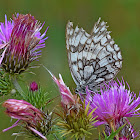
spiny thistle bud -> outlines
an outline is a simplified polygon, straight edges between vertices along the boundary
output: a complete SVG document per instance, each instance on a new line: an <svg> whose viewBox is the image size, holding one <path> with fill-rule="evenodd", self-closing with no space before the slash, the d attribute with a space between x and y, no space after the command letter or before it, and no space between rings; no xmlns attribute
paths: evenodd
<svg viewBox="0 0 140 140"><path fill-rule="evenodd" d="M35 81L31 83L30 84L26 93L26 96L24 96L24 100L25 100L30 103L37 108L42 109L40 110L44 110L45 106L46 108L46 103L47 103L49 99L48 97L48 93L46 91L42 90L43 89L39 86L38 85Z"/></svg>
<svg viewBox="0 0 140 140"><path fill-rule="evenodd" d="M31 136L44 138L42 139L47 140L47 138L46 137L50 130L52 123L52 113L48 114L49 113L45 114L41 111L29 103L23 100L9 99L3 103L3 105L6 109L6 114L12 118L17 119L18 119L18 121L12 125L12 126L8 128L3 130L3 132L4 132L14 127L19 125L20 126L24 129L24 132L17 133L17 135L21 135L21 134L25 135L25 131L26 131L26 135ZM28 135L27 133L28 131Z"/></svg>
<svg viewBox="0 0 140 140"><path fill-rule="evenodd" d="M62 79L61 75L59 75L60 79L58 80L55 76L50 73L52 76L54 81L55 81L59 88L61 95L61 109L62 109L61 113L58 113L61 119L61 120L56 124L62 128L63 129L59 132L62 133L62 136L69 135L77 140L83 138L88 137L93 133L89 132L94 129L93 126L95 118L92 117L92 114L95 110L94 108L91 113L88 113L89 109L89 106L85 107L85 103L81 103L80 105L80 101L77 95L72 95L72 94L69 89L65 84Z"/></svg>
<svg viewBox="0 0 140 140"><path fill-rule="evenodd" d="M34 81L30 83L30 90L33 92L38 90L38 84Z"/></svg>
<svg viewBox="0 0 140 140"><path fill-rule="evenodd" d="M46 34L47 30L41 35L40 31L42 28L44 24L42 26L40 22L39 22L32 16L29 14L24 15L20 14L17 14L15 17L13 14L13 20L11 21L7 21L7 17L5 15L5 24L3 23L1 23L0 28L0 47L2 56L0 60L0 63L4 70L9 73L12 74L19 74L24 71L28 68L30 63L38 58L41 54L40 48L41 48L45 47L45 43L44 43L47 38L48 37L44 38L44 37Z"/></svg>

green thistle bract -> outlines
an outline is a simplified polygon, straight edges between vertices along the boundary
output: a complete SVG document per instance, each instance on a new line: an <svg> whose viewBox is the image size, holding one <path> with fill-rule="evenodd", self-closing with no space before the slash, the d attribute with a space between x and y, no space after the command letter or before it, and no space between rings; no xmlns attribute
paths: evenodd
<svg viewBox="0 0 140 140"><path fill-rule="evenodd" d="M6 95L13 92L14 91L15 92L14 88L13 90L12 87L12 83L11 83L9 75L7 74L3 71L2 70L1 68L0 70L0 96Z"/></svg>
<svg viewBox="0 0 140 140"><path fill-rule="evenodd" d="M62 136L69 136L70 134L71 138L75 138L76 140L81 139L85 137L90 137L88 136L93 134L90 132L94 129L93 125L96 121L94 120L97 118L93 118L92 115L92 113L97 109L93 109L91 113L87 113L89 112L89 105L85 107L85 103L82 103L82 104L79 109L80 110L76 110L73 108L65 108L63 111L63 115L61 114L57 114L61 117L62 121L60 121L56 124L62 128L62 130L60 130L60 133L62 133Z"/></svg>
<svg viewBox="0 0 140 140"><path fill-rule="evenodd" d="M39 87L38 90L34 91L31 91L29 88L28 90L25 96L24 95L24 100L25 100L30 103L37 108L40 108L38 109L44 110L45 106L46 108L46 103L48 102L49 98L48 97L48 93L43 90Z"/></svg>

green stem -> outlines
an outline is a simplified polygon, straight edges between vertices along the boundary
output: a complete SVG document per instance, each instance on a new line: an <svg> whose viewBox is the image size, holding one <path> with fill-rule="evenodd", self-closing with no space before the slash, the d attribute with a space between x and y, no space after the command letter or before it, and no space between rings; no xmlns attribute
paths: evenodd
<svg viewBox="0 0 140 140"><path fill-rule="evenodd" d="M12 80L12 82L16 89L23 98L25 97L25 94L18 82L16 77L14 77L10 80Z"/></svg>

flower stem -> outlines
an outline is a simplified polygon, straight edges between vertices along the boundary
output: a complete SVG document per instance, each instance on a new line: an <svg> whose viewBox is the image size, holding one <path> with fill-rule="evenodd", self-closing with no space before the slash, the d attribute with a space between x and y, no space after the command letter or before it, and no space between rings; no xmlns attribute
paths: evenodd
<svg viewBox="0 0 140 140"><path fill-rule="evenodd" d="M16 77L12 77L14 78L11 78L12 82L16 89L23 98L25 98L25 94L18 82Z"/></svg>
<svg viewBox="0 0 140 140"><path fill-rule="evenodd" d="M115 133L116 129L114 121L111 121L110 125L113 131L114 131ZM119 137L117 133L116 135L116 139L119 140Z"/></svg>

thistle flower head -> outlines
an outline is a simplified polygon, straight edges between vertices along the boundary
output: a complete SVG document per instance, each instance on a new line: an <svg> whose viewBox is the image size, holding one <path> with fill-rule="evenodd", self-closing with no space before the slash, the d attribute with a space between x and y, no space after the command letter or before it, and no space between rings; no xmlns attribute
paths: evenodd
<svg viewBox="0 0 140 140"><path fill-rule="evenodd" d="M130 88L129 85L127 90L125 87L125 83L123 79L122 79L121 83L118 79L118 83L115 81L113 81L109 83L104 85L104 87L102 87L100 93L95 93L94 96L91 96L91 91L87 89L86 91L87 95L85 101L87 105L90 101L90 106L91 110L95 108L97 109L92 113L93 117L96 117L97 116L96 120L98 120L95 124L95 126L102 125L100 124L104 124L107 126L105 130L107 132L115 131L120 127L125 124L126 124L127 118L128 117L139 117L140 115L140 113L138 112L140 109L136 107L140 104L140 94L136 99L136 94L132 92L130 92ZM121 137L125 136L129 136L133 138L135 137L135 133L134 131L132 132L133 129L131 128L128 129L128 125L126 125L119 133L118 135L121 135Z"/></svg>
<svg viewBox="0 0 140 140"><path fill-rule="evenodd" d="M20 14L15 15L17 16L13 15L12 21L7 21L7 17L5 15L5 24L3 23L1 23L0 27L0 47L2 56L0 60L0 64L1 64L5 71L11 74L18 74L22 72L27 69L30 63L38 58L41 54L40 48L41 48L45 47L45 43L44 43L47 38L48 37L44 38L44 35L45 37L47 29L41 36L40 30L42 29L43 25L39 22L32 16L29 14L24 15Z"/></svg>
<svg viewBox="0 0 140 140"><path fill-rule="evenodd" d="M30 83L30 90L33 91L33 92L38 90L38 84L34 81Z"/></svg>
<svg viewBox="0 0 140 140"><path fill-rule="evenodd" d="M57 125L61 127L62 129L60 130L60 134L62 134L62 136L71 136L71 138L75 138L77 140L81 139L85 139L85 137L91 137L89 136L93 134L90 132L94 129L95 129L93 125L94 125L95 122L96 124L96 118L93 118L92 114L95 110L94 108L91 112L92 113L87 113L89 112L89 103L85 108L85 103L81 103L80 107L79 105L79 110L77 111L75 111L75 108L67 108L67 110L63 108L62 107L62 112L58 113L59 117L60 115L61 120L58 121Z"/></svg>
<svg viewBox="0 0 140 140"><path fill-rule="evenodd" d="M87 105L90 100L90 105L91 109L96 108L97 108L95 112L94 111L93 116L98 116L97 119L98 121L96 125L105 124L110 124L111 121L113 121L116 123L120 121L123 117L131 117L140 116L140 113L137 112L140 110L140 108L136 109L136 108L140 103L140 94L136 99L136 94L132 92L130 92L130 88L128 89L125 88L125 84L123 80L120 82L118 79L118 83L115 81L110 82L109 84L105 84L105 87L102 88L100 92L101 92L101 94L97 93L92 97L90 94L91 91L87 89L86 92L87 94L86 99L86 103Z"/></svg>
<svg viewBox="0 0 140 140"><path fill-rule="evenodd" d="M119 132L117 134L117 135L119 139L120 140L130 140L136 138L138 135L139 134L135 131L134 131L133 127L127 118L124 118L122 119L118 122L117 122L115 127L114 127L118 132L119 129ZM112 132L112 130L111 126L106 124L105 127L105 134L108 136L110 136ZM116 140L115 137L114 139Z"/></svg>
<svg viewBox="0 0 140 140"><path fill-rule="evenodd" d="M37 108L41 110L44 110L47 106L47 102L49 102L49 98L48 96L49 94L44 90L34 81L35 82L31 82L26 93L26 96L24 96L24 100L25 100L30 103Z"/></svg>
<svg viewBox="0 0 140 140"><path fill-rule="evenodd" d="M93 124L95 123L95 118L92 117L92 113L93 113L95 109L91 111L93 112L89 114L88 113L89 107L88 105L85 110L85 102L80 104L79 96L78 98L77 95L73 95L70 91L68 87L65 84L63 80L61 75L59 73L59 81L49 70L49 72L51 75L56 84L58 85L60 93L61 93L61 103L62 107L60 112L56 114L61 118L61 121L60 121L56 124L59 125L62 129L60 133L64 134L61 136L69 135L77 140L86 137L90 137L88 136L92 134L90 131L95 128L93 128Z"/></svg>

